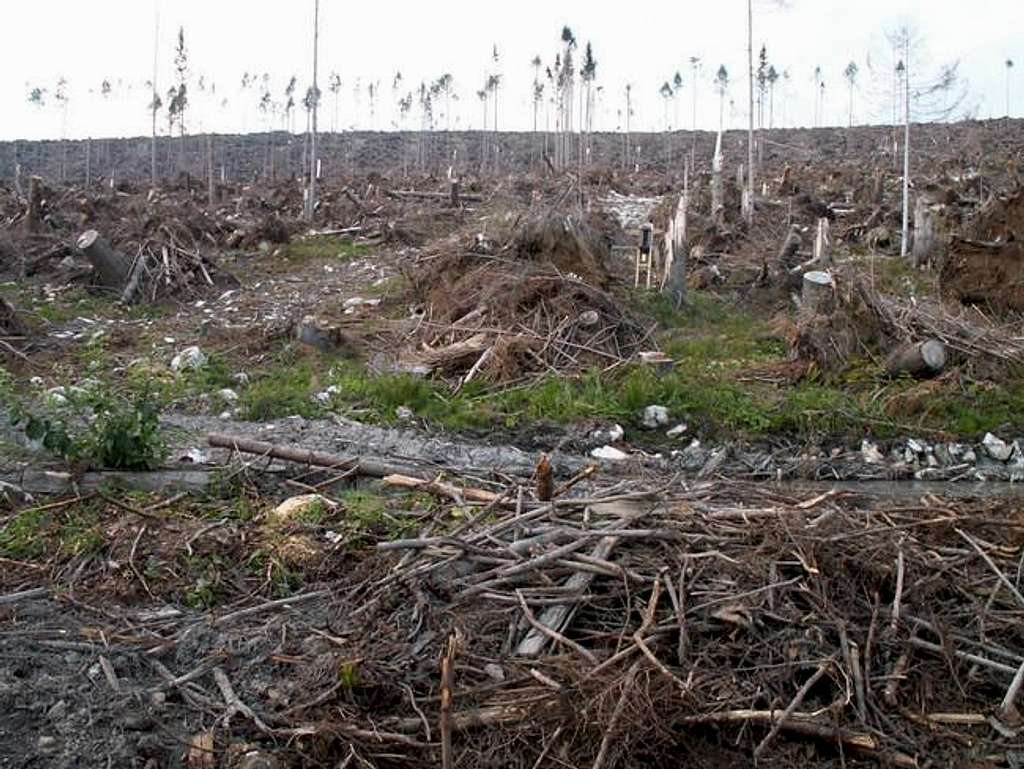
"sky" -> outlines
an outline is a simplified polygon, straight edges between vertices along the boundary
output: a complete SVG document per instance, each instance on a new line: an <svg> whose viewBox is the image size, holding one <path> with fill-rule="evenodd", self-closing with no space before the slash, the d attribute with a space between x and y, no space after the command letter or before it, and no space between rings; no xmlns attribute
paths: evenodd
<svg viewBox="0 0 1024 769"><path fill-rule="evenodd" d="M532 59L538 54L548 66L559 50L562 26L571 26L581 48L590 41L597 61L595 130L622 128L626 84L632 85L633 130L688 129L694 121L694 92L697 128L717 129L720 103L711 81L722 64L732 79L723 103L725 128L743 126L747 118L745 0L608 3L589 0L437 0L433 2L321 0L320 53L321 129L391 128L401 124L397 99L446 73L452 74L456 96L448 121L452 129L480 128L484 117L477 94L489 74L499 72L498 127L504 130L532 130ZM3 18L9 34L0 50L0 103L8 105L0 121L0 139L149 135L148 82L155 72L163 99L174 78L174 48L179 28L184 30L189 63L187 131L237 132L287 127L285 116L259 113L257 88L241 89L242 73L268 74L272 101L283 103L288 80L298 77L298 102L312 80L313 0L37 0L5 3ZM885 33L905 23L915 29L920 44L911 56L911 78L927 78L942 65L957 61L968 91L954 116L999 117L1006 115L1008 74L1011 115L1024 117L1024 0L783 0L754 0L754 48L766 46L769 62L789 78L778 80L772 112L774 126L813 125L816 111L815 67L820 67L825 85L820 124L845 125L850 117L850 92L842 72L852 60L860 70L852 98L855 123L881 123L891 119L892 52ZM680 95L665 101L657 91L679 71L685 81ZM46 90L42 107L31 104L27 97L34 86ZM343 81L337 98L326 90L331 72ZM60 79L66 79L66 109L54 97ZM306 119L300 107L292 117L291 128L303 131ZM366 86L379 83L372 117ZM113 87L108 97L99 94L105 78ZM159 132L168 131L165 112L160 112ZM551 107L543 106L538 119L542 127ZM700 57L701 69L693 73L690 57ZM420 125L415 106L408 127ZM392 87L397 72L403 74L399 90ZM494 127L491 101L487 126Z"/></svg>

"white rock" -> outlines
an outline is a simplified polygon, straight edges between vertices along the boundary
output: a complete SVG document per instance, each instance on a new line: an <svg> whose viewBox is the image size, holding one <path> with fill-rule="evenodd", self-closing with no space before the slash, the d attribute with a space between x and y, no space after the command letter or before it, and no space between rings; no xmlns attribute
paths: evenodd
<svg viewBox="0 0 1024 769"><path fill-rule="evenodd" d="M622 451L611 446L606 445L592 450L590 454L593 458L611 461L622 461L628 459L629 455Z"/></svg>
<svg viewBox="0 0 1024 769"><path fill-rule="evenodd" d="M333 398L336 395L341 391L339 386L335 385L331 385L323 391L318 393L314 396L317 402L323 405L327 405Z"/></svg>
<svg viewBox="0 0 1024 769"><path fill-rule="evenodd" d="M669 420L669 414L667 408L657 405L651 405L644 410L643 419L643 425L648 429L657 429L668 424Z"/></svg>
<svg viewBox="0 0 1024 769"><path fill-rule="evenodd" d="M223 421L228 421L233 418L234 414L231 410L226 410L221 412L218 416L219 419Z"/></svg>
<svg viewBox="0 0 1024 769"><path fill-rule="evenodd" d="M593 440L605 443L615 443L621 440L624 436L624 430L619 424L615 424L608 428L595 430L591 435Z"/></svg>
<svg viewBox="0 0 1024 769"><path fill-rule="evenodd" d="M907 440L907 449L917 454L924 453L926 449L925 445L919 441L912 438Z"/></svg>
<svg viewBox="0 0 1024 769"><path fill-rule="evenodd" d="M268 519L272 522L283 523L303 514L307 511L319 507L326 510L332 510L337 506L326 498L319 494L307 494L290 498L281 503L269 514Z"/></svg>
<svg viewBox="0 0 1024 769"><path fill-rule="evenodd" d="M244 386L248 385L250 381L250 376L245 372L240 372L235 374L232 378L234 382L240 386Z"/></svg>
<svg viewBox="0 0 1024 769"><path fill-rule="evenodd" d="M685 423L680 423L666 432L666 437L671 438L678 438L683 436L688 430L688 425Z"/></svg>
<svg viewBox="0 0 1024 769"><path fill-rule="evenodd" d="M218 396L226 403L232 404L237 402L239 396L235 391L229 388L225 388L218 391Z"/></svg>
<svg viewBox="0 0 1024 769"><path fill-rule="evenodd" d="M405 406L398 406L395 410L396 418L401 422L407 423L413 420L414 416L414 412L409 408Z"/></svg>
<svg viewBox="0 0 1024 769"><path fill-rule="evenodd" d="M356 296L348 299L343 303L343 308L347 310L348 309L360 306L366 301L361 297Z"/></svg>
<svg viewBox="0 0 1024 769"><path fill-rule="evenodd" d="M68 401L65 388L60 386L48 390L45 396L45 400L48 406L52 408L55 408L66 405Z"/></svg>
<svg viewBox="0 0 1024 769"><path fill-rule="evenodd" d="M968 449L962 453L962 458L963 462L968 463L974 463L977 461L977 457L976 452L972 449Z"/></svg>
<svg viewBox="0 0 1024 769"><path fill-rule="evenodd" d="M207 357L198 346L192 346L186 348L173 357L171 364L171 370L176 373L187 370L197 370L207 363Z"/></svg>
<svg viewBox="0 0 1024 769"><path fill-rule="evenodd" d="M1009 445L1004 441L990 433L987 433L982 442L989 456L997 461L1004 462L1010 459L1014 449L1014 445Z"/></svg>

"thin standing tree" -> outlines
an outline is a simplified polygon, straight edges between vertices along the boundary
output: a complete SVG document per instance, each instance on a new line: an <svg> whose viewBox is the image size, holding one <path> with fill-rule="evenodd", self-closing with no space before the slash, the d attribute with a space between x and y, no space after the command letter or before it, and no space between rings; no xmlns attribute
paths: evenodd
<svg viewBox="0 0 1024 769"><path fill-rule="evenodd" d="M187 111L189 104L187 83L189 71L189 62L188 51L186 46L183 25L179 29L175 52L174 63L178 86L176 94L176 100L173 105L180 133L180 148L179 169L184 167L186 152L186 123Z"/></svg>
<svg viewBox="0 0 1024 769"><path fill-rule="evenodd" d="M338 126L340 103L340 93L342 85L342 81L340 75L336 72L332 72L329 77L328 82L328 89L333 97L332 134L338 132ZM401 80L400 72L396 77L396 83Z"/></svg>
<svg viewBox="0 0 1024 769"><path fill-rule="evenodd" d="M1006 112L1008 118L1011 114L1011 74L1014 67L1014 61L1008 58L1005 62L1006 78Z"/></svg>
<svg viewBox="0 0 1024 769"><path fill-rule="evenodd" d="M317 132L318 108L320 93L318 86L319 13L320 5L320 0L314 0L313 39L313 62L312 85L310 91L311 130L310 135L310 155L309 159L310 167L309 183L305 211L307 221L312 222L314 217L317 201L317 182L318 170L317 147Z"/></svg>
<svg viewBox="0 0 1024 769"><path fill-rule="evenodd" d="M854 97L859 68L855 61L850 61L844 71L844 77L847 81L849 93L848 126L852 128L854 120Z"/></svg>
<svg viewBox="0 0 1024 769"><path fill-rule="evenodd" d="M714 83L717 92L719 96L720 108L719 132L724 131L724 118L725 100L729 85L729 75L724 63L717 71Z"/></svg>

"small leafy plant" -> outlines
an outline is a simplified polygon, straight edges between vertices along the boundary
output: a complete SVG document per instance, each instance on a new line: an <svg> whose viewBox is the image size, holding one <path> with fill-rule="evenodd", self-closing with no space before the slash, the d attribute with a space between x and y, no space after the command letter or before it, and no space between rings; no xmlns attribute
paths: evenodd
<svg viewBox="0 0 1024 769"><path fill-rule="evenodd" d="M53 391L41 401L26 398L15 392L5 372L0 372L0 405L6 408L11 424L22 429L28 438L38 442L48 451L74 463L84 463L109 469L152 470L161 464L167 453L160 426L160 410L146 389L127 398L101 385L65 388Z"/></svg>

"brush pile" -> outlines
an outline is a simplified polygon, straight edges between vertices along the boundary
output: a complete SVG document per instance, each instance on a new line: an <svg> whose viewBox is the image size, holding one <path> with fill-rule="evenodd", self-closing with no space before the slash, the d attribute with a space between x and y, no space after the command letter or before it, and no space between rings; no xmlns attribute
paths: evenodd
<svg viewBox="0 0 1024 769"><path fill-rule="evenodd" d="M415 539L380 538L374 548L343 541L323 563L333 577L279 600L244 599L213 613L163 605L147 620L66 610L60 631L5 634L0 649L9 660L42 645L89 651L114 660L123 692L163 692L158 718L205 734L219 758L239 750L273 756L275 767L573 767L748 766L755 760L771 766L1014 766L1024 741L1017 706L1024 670L1024 599L1015 582L1024 530L1012 499L952 503L932 497L915 504L866 504L838 491L789 495L758 485L728 483L654 489L635 482L534 503L518 484L495 486L490 503L435 505ZM197 736L161 731L148 749L161 758ZM141 710L135 697L103 703L111 717ZM319 526L302 536L323 537Z"/></svg>
<svg viewBox="0 0 1024 769"><path fill-rule="evenodd" d="M414 298L424 313L415 335L416 347L403 354L407 361L464 382L477 378L491 382L508 383L547 373L576 372L594 367L605 369L622 364L650 343L650 329L642 325L606 289L612 278L607 265L609 243L585 223L566 216L551 215L525 223L504 248L492 249L485 241L468 246L464 243L442 253L426 257L409 277Z"/></svg>
<svg viewBox="0 0 1024 769"><path fill-rule="evenodd" d="M829 314L801 313L790 339L793 359L815 363L821 370L834 371L843 369L852 357L884 356L894 345L932 340L942 342L957 361L981 364L990 369L1024 364L1024 337L1019 328L1019 321L998 322L976 307L951 306L935 299L894 297L872 289L866 281L853 275L840 272L835 275L836 292L835 310Z"/></svg>

